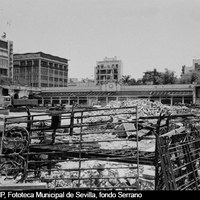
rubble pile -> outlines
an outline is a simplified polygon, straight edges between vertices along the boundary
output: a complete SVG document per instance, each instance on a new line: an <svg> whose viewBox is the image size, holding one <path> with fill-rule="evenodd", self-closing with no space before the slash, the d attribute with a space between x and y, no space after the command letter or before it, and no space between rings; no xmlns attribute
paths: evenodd
<svg viewBox="0 0 200 200"><path fill-rule="evenodd" d="M158 101L152 102L146 99L134 99L136 100L122 101L113 101L109 102L106 106L108 108L124 107L137 106L138 108L139 116L156 116L160 115L161 111L163 113L168 113L175 114L188 112L189 108L188 108L185 106L178 105L176 106L171 106L163 104L162 103Z"/></svg>
<svg viewBox="0 0 200 200"><path fill-rule="evenodd" d="M119 189L124 188L131 189L136 188L136 178L137 170L136 165L130 164L121 164L113 162L109 162L95 160L87 161L82 162L81 167L86 169L82 170L79 177L78 167L78 163L71 161L58 163L57 165L61 169L57 171L53 171L51 175L46 172L42 172L41 176L41 180L42 180L48 183L48 187L51 188L59 187L63 188L76 188L79 186L82 188L110 188L114 187ZM152 175L147 176L146 174L147 170L142 164L139 168L142 189L154 189L154 180ZM151 170L151 173L154 172L154 169L148 169ZM80 177L80 183L79 179Z"/></svg>

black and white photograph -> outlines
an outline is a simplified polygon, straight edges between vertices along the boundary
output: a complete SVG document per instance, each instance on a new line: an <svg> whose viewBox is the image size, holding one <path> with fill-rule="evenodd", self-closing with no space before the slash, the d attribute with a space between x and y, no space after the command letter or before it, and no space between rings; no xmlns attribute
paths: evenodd
<svg viewBox="0 0 200 200"><path fill-rule="evenodd" d="M0 198L37 198L61 199L74 198L78 199L127 198L145 198L149 196L144 192L177 191L195 191L200 189L200 0L194 0L9 0L0 0Z"/></svg>

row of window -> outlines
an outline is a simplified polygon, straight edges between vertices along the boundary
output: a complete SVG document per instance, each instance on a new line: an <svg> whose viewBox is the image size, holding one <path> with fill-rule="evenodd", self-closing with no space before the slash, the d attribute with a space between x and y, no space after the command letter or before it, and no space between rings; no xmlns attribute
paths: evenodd
<svg viewBox="0 0 200 200"><path fill-rule="evenodd" d="M4 67L7 68L8 66L8 61L5 59L0 59L0 67Z"/></svg>
<svg viewBox="0 0 200 200"><path fill-rule="evenodd" d="M118 80L118 76L114 75L114 78L113 76L97 76L97 80L103 80L101 81L105 80L109 80L113 78L112 77L115 79L113 80Z"/></svg>
<svg viewBox="0 0 200 200"><path fill-rule="evenodd" d="M55 85L51 84L48 85L48 83L41 83L41 87L67 87L67 84L62 85L64 84L53 84Z"/></svg>
<svg viewBox="0 0 200 200"><path fill-rule="evenodd" d="M62 70L67 70L67 65L65 65L54 63L49 62L45 61L42 60L41 62L41 66L44 67L48 67Z"/></svg>
<svg viewBox="0 0 200 200"><path fill-rule="evenodd" d="M97 72L95 73L100 74L109 74L118 73L118 70L116 69L111 69L113 70L109 69L109 70L104 69L102 70L97 70Z"/></svg>
<svg viewBox="0 0 200 200"><path fill-rule="evenodd" d="M116 68L117 69L119 65L118 64L114 64L108 65L110 64L105 65L101 64L102 65L97 65L98 70L99 69L108 68Z"/></svg>
<svg viewBox="0 0 200 200"><path fill-rule="evenodd" d="M22 73L29 72L33 73L37 72L37 74L39 70L38 66L37 68L33 67L35 68L20 67L14 67L14 71L17 73L22 72ZM41 74L46 74L50 73L48 74L54 74L52 73L62 75L64 75L62 74L66 75L69 73L57 70L48 70L48 69L43 67L42 69L41 67ZM2 65L5 64L3 65L7 64L7 60L2 60L4 59L0 60L0 64Z"/></svg>
<svg viewBox="0 0 200 200"><path fill-rule="evenodd" d="M8 52L5 50L1 50L0 48L0 56L8 57Z"/></svg>
<svg viewBox="0 0 200 200"><path fill-rule="evenodd" d="M7 76L8 76L8 70L6 69L1 69L0 67L0 75Z"/></svg>
<svg viewBox="0 0 200 200"><path fill-rule="evenodd" d="M47 73L54 75L52 74L58 75L58 74L62 76L64 74L66 77L67 73L62 71L56 70L49 70L46 68L42 67L41 70L41 74L49 74Z"/></svg>
<svg viewBox="0 0 200 200"><path fill-rule="evenodd" d="M59 78L58 78L54 77L56 78L45 76L42 75L41 78L41 80L48 80L49 78L49 81L54 81L52 80L57 81L67 81L67 79Z"/></svg>
<svg viewBox="0 0 200 200"><path fill-rule="evenodd" d="M63 65L55 63L50 63L46 61L41 61L41 66L47 68L47 67L63 70L67 70L68 66L67 68L67 65ZM28 60L24 61L20 61L19 63L21 63L18 65L23 66L39 66L39 60Z"/></svg>

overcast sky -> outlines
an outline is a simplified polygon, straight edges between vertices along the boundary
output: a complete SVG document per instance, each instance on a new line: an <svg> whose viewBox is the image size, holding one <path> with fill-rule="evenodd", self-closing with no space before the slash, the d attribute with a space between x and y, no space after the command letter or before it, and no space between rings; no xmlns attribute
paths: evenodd
<svg viewBox="0 0 200 200"><path fill-rule="evenodd" d="M92 78L94 74L94 68L96 61L103 60L105 56L112 57L116 56L123 61L123 73L137 79L142 77L144 71L156 69L163 72L165 68L176 71L176 76L180 75L182 65L192 66L192 59L200 57L200 0L0 0L0 34L7 32L7 39L14 41L14 53L21 53L43 51L43 52L70 59L69 66L69 78L75 77L79 78Z"/></svg>

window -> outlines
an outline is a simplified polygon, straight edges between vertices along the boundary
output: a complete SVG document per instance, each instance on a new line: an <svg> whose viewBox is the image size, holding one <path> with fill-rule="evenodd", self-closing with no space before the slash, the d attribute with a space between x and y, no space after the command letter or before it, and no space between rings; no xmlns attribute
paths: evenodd
<svg viewBox="0 0 200 200"><path fill-rule="evenodd" d="M25 61L21 61L20 64L21 66L25 66Z"/></svg>
<svg viewBox="0 0 200 200"><path fill-rule="evenodd" d="M8 61L5 59L0 59L0 66L3 67L7 68L8 66Z"/></svg>
<svg viewBox="0 0 200 200"><path fill-rule="evenodd" d="M0 75L8 76L8 72L7 69L0 69Z"/></svg>
<svg viewBox="0 0 200 200"><path fill-rule="evenodd" d="M53 75L51 74L53 74L53 70L51 68L49 71L49 74Z"/></svg>
<svg viewBox="0 0 200 200"><path fill-rule="evenodd" d="M32 61L30 60L28 61L27 62L27 66L32 66Z"/></svg>
<svg viewBox="0 0 200 200"><path fill-rule="evenodd" d="M41 87L48 87L48 84L46 83L41 83Z"/></svg>
<svg viewBox="0 0 200 200"><path fill-rule="evenodd" d="M46 67L48 66L48 63L45 61L41 61L41 66Z"/></svg>
<svg viewBox="0 0 200 200"><path fill-rule="evenodd" d="M41 76L41 79L44 80L48 80L48 76Z"/></svg>
<svg viewBox="0 0 200 200"><path fill-rule="evenodd" d="M59 65L59 69L62 70L63 69L63 65Z"/></svg>
<svg viewBox="0 0 200 200"><path fill-rule="evenodd" d="M48 74L48 69L43 67L41 69L41 74L46 75Z"/></svg>
<svg viewBox="0 0 200 200"><path fill-rule="evenodd" d="M4 50L0 50L0 56L8 57L8 52Z"/></svg>
<svg viewBox="0 0 200 200"><path fill-rule="evenodd" d="M61 71L59 71L59 75L63 76L63 72Z"/></svg>

